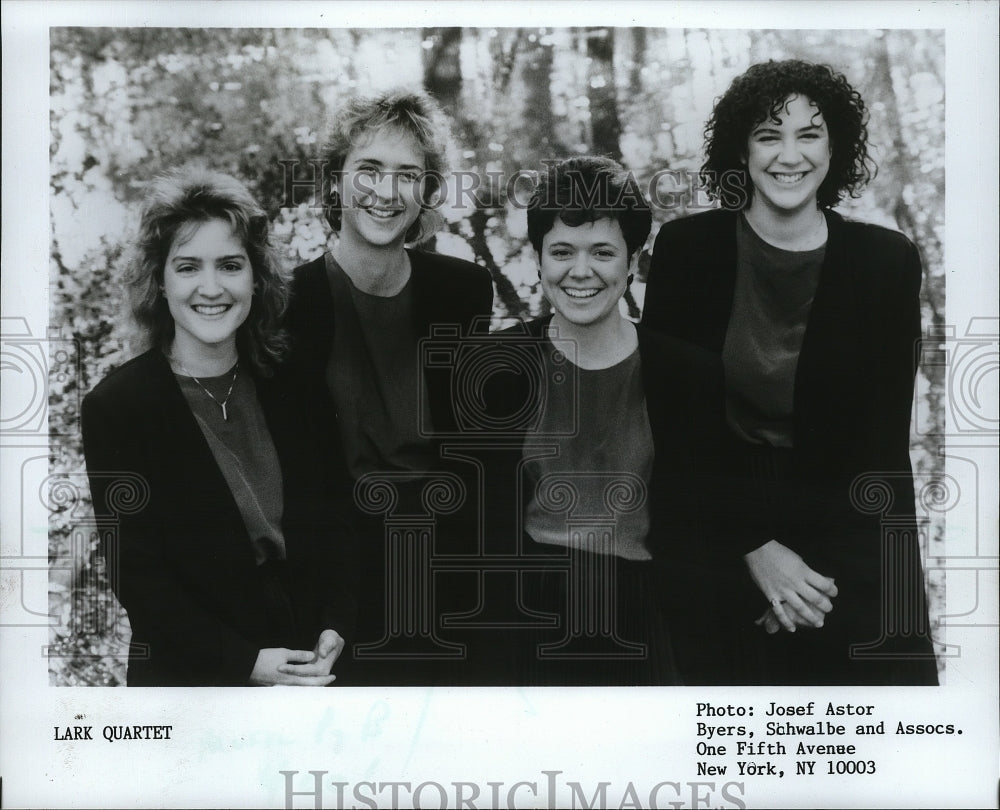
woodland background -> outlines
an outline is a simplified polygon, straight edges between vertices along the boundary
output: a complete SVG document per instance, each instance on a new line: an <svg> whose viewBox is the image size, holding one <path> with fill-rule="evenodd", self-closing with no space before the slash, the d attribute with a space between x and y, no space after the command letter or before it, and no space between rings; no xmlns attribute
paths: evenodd
<svg viewBox="0 0 1000 810"><path fill-rule="evenodd" d="M51 326L74 342L78 371L49 379L50 471L76 487L50 499L50 613L57 618L51 631L50 678L52 685L123 685L129 624L106 584L87 510L85 474L79 431L79 401L108 371L130 357L118 280L136 224L145 183L165 169L192 162L240 176L266 206L288 269L323 252L329 236L319 212L307 202L284 208L287 162L318 159L328 118L347 94L401 84L422 85L437 98L451 118L455 140L452 168L481 175L542 168L542 160L592 152L620 159L644 185L660 169L697 170L701 163L702 130L715 99L735 76L757 61L796 57L830 64L845 74L867 102L878 176L860 198L843 203L842 213L902 230L917 242L925 265L922 304L924 332L944 324L944 37L941 31L807 31L620 28L196 29L53 28L50 33L50 128ZM431 244L436 250L476 261L493 274L497 317L540 314L544 308L523 214L499 189L460 206L452 199L441 209L447 224ZM915 425L913 455L919 484L935 480L943 463L927 434L942 433L943 367L926 367L918 375L919 425ZM653 232L625 307L633 318L640 316L649 248L661 222L690 213L681 189L670 182L661 193L675 192L679 205L655 208ZM928 556L941 552L943 518L931 523ZM932 621L943 609L943 585L931 576Z"/></svg>

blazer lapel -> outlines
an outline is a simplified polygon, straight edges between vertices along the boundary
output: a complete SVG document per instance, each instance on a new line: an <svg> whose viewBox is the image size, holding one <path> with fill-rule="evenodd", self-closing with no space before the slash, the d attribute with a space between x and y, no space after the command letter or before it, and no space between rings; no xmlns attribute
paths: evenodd
<svg viewBox="0 0 1000 810"><path fill-rule="evenodd" d="M719 209L716 228L708 230L708 242L693 246L697 253L687 259L695 266L701 265L709 288L707 292L708 316L702 324L693 324L695 332L701 332L701 338L695 341L721 352L725 339L732 310L738 262L736 233L738 212Z"/></svg>
<svg viewBox="0 0 1000 810"><path fill-rule="evenodd" d="M858 380L862 377L858 362L865 354L863 329L859 329L858 318L864 303L857 300L857 287L845 237L843 219L834 212L827 212L828 240L817 288L810 311L796 370L794 396L795 444L807 465L827 464L825 448L840 444L851 432L855 402L864 398L864 392L858 390Z"/></svg>
<svg viewBox="0 0 1000 810"><path fill-rule="evenodd" d="M416 250L407 250L411 263L411 272L413 295L413 314L412 327L418 350L418 372L425 385L432 425L420 424L421 431L433 428L433 432L454 432L457 428L451 397L451 384L453 376L453 368L429 367L423 362L421 341L432 337L432 329L437 326L447 326L458 320L448 309L448 299L434 282L433 272L426 262L425 254ZM438 340L455 342L456 347L460 338L458 332L452 336L438 336Z"/></svg>

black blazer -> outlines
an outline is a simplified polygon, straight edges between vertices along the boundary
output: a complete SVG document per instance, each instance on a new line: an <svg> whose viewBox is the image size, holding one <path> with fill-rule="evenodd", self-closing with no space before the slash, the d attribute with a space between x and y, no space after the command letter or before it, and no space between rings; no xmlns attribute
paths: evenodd
<svg viewBox="0 0 1000 810"><path fill-rule="evenodd" d="M705 542L706 533L713 530L712 514L719 487L726 485L720 478L720 460L725 419L721 362L716 355L690 343L657 333L639 324L637 331L643 385L654 448L654 465L648 493L651 519L649 549L656 560L667 562L697 558L711 545ZM496 414L526 414L522 439L532 438L530 414L540 411L542 389L531 385L529 374L495 374L486 393L490 411ZM536 362L540 366L546 331L552 316L546 316L495 333L498 344L494 367L518 368L521 361L503 362L503 339L523 349L525 338L539 349ZM530 493L521 489L522 504L527 504Z"/></svg>
<svg viewBox="0 0 1000 810"><path fill-rule="evenodd" d="M919 293L922 275L918 250L906 236L879 226L845 220L835 212L825 211L829 239L796 370L793 405L794 475L776 480L746 465L747 446L729 439L733 485L718 506L724 542L742 554L775 537L799 553L815 569L836 579L841 594L822 634L796 633L799 643L825 644L836 626L839 640L825 652L819 647L791 658L800 669L816 663L813 675L792 674L790 682L865 683L932 683L936 681L913 516L914 496L909 447L911 408L920 334ZM732 307L737 269L737 211L714 210L665 223L656 239L649 272L642 324L721 354ZM873 642L880 637L881 600L889 587L907 595L906 620L910 628L896 640L885 661L851 661L848 644ZM718 623L750 621L767 606L747 579L735 583L734 609ZM882 520L889 515L909 529L909 539L900 545L898 570L883 569ZM869 473L885 483L852 495L852 483ZM885 512L857 507L888 492ZM719 682L711 658L698 675L703 682Z"/></svg>
<svg viewBox="0 0 1000 810"><path fill-rule="evenodd" d="M128 685L246 685L260 648L280 646L312 650L322 629L331 627L350 639L354 604L341 578L340 551L346 544L345 525L331 512L322 465L324 443L293 393L256 379L257 393L281 464L285 497L283 523L288 558L277 576L291 602L291 612L273 610L275 581L256 566L248 534L234 498L163 354L154 348L111 372L84 400L82 414L83 441L93 500L112 587L129 616L132 632ZM130 504L115 476L120 472L126 482L140 479L137 501Z"/></svg>
<svg viewBox="0 0 1000 810"><path fill-rule="evenodd" d="M849 483L860 472L893 471L910 475L909 426L920 326L919 292L922 278L920 258L916 247L905 235L874 225L846 220L833 211L826 211L829 239L799 358L794 389L794 443L801 472L808 477ZM659 231L651 258L642 324L721 353L729 321L737 271L736 211L715 210L665 223ZM901 490L895 508L913 512L913 496Z"/></svg>
<svg viewBox="0 0 1000 810"><path fill-rule="evenodd" d="M414 300L413 333L416 340L432 337L434 330L456 326L455 337L467 334L476 318L488 319L492 313L493 291L492 279L486 269L461 259L418 250L409 250ZM334 303L326 273L325 255L295 269L292 285L292 296L284 324L293 341L289 367L301 385L329 408L333 408L332 399L326 390L325 371L335 336ZM447 367L424 368L432 424L435 432L453 432L456 428L451 384L453 376Z"/></svg>

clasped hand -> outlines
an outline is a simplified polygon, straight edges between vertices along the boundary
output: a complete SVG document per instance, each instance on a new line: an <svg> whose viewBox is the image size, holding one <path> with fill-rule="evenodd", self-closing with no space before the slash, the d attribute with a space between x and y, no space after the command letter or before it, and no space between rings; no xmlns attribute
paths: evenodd
<svg viewBox="0 0 1000 810"><path fill-rule="evenodd" d="M797 553L776 540L772 540L747 554L744 558L752 578L771 605L754 623L763 626L767 632L774 634L781 628L794 633L797 626L822 628L826 615L834 608L831 599L837 596L838 590L833 579L820 574L808 566Z"/></svg>
<svg viewBox="0 0 1000 810"><path fill-rule="evenodd" d="M250 685L269 686L279 685L296 686L326 686L337 678L331 674L332 666L344 649L345 643L342 637L333 629L324 629L321 634L313 651L270 648L260 650L250 677Z"/></svg>

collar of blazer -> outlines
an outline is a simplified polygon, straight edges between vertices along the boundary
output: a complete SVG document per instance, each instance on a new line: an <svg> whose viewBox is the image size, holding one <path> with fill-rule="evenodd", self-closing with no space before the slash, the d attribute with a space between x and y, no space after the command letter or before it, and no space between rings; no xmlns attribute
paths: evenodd
<svg viewBox="0 0 1000 810"><path fill-rule="evenodd" d="M321 347L328 347L332 342L334 335L334 305L326 275L325 254L300 268L296 275L294 304L292 312L296 331L308 332L310 341ZM434 256L418 250L407 250L410 257L414 308L413 330L416 337L426 337L432 323L448 323L454 319L454 313L450 312L451 304L433 281L433 270L428 259Z"/></svg>
<svg viewBox="0 0 1000 810"><path fill-rule="evenodd" d="M704 327L710 330L708 345L721 352L728 327L728 314L732 309L738 261L737 253L736 222L740 212L726 209L716 210L692 217L692 221L702 217L706 229L702 238L697 241L699 255L697 261L701 264L711 264L711 277L715 279L716 306L719 312L727 313L726 317ZM843 291L839 289L851 272L851 264L846 258L845 219L836 212L824 208L828 231L825 253L812 313L819 313L818 318L823 321L827 305L835 306ZM813 324L814 314L810 314L810 328ZM687 261L686 257L677 257L681 261ZM711 245L711 249L704 249L704 245Z"/></svg>

